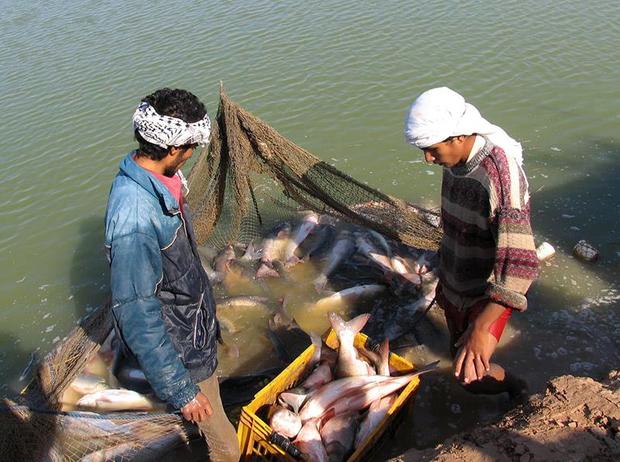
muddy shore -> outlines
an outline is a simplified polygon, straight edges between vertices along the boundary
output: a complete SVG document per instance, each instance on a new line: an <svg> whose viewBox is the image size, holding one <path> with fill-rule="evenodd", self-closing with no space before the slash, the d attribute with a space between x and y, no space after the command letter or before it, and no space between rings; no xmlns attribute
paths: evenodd
<svg viewBox="0 0 620 462"><path fill-rule="evenodd" d="M531 396L528 402L511 410L500 421L482 426L470 431L457 434L435 447L421 450L410 449L390 462L429 461L453 462L458 461L479 462L502 461L518 462L541 461L605 461L620 460L620 370L614 370L609 373L608 377L600 382L591 378L568 375L559 376L549 381L544 392Z"/></svg>

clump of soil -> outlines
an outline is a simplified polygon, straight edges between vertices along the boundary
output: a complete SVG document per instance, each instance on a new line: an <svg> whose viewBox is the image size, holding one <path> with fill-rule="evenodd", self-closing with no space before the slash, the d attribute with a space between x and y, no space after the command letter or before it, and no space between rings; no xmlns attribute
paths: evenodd
<svg viewBox="0 0 620 462"><path fill-rule="evenodd" d="M531 397L527 403L512 410L500 422L478 428L473 431L456 435L434 448L422 450L411 449L391 461L425 461L430 460L446 462L461 461L476 462L507 461L543 461L620 460L620 371L611 371L607 379L601 383L590 378L567 375L555 378L549 382L545 392Z"/></svg>

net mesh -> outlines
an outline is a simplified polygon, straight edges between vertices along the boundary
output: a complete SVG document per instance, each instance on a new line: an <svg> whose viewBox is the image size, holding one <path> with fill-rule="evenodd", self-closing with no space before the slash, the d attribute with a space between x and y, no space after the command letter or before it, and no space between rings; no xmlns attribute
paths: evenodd
<svg viewBox="0 0 620 462"><path fill-rule="evenodd" d="M376 190L354 179L285 138L267 124L230 100L221 88L220 103L209 152L202 153L189 175L190 192L188 198L192 210L197 240L202 244L207 242L216 247L236 241L245 242L262 235L270 225L299 209L308 209L373 229L393 239L421 249L437 250L442 232L429 221L432 212Z"/></svg>
<svg viewBox="0 0 620 462"><path fill-rule="evenodd" d="M300 209L311 210L342 220L368 227L405 244L428 250L437 250L442 232L432 224L433 212L380 192L350 177L286 139L268 125L230 100L221 88L220 103L209 150L201 153L188 178L190 189L188 197L194 220L193 225L198 242L220 248L229 243L246 242L263 235L274 223L288 218ZM70 332L38 365L34 379L16 402L4 399L0 407L0 460L60 461L151 460L188 441L187 428L178 414L129 412L117 413L61 412L61 397L69 385L83 370L88 360L100 347L113 328L109 302L99 307Z"/></svg>
<svg viewBox="0 0 620 462"><path fill-rule="evenodd" d="M185 425L180 416L174 413L155 413L131 412L98 414L91 412L61 412L61 399L68 386L82 371L90 358L100 347L112 328L110 305L106 303L96 309L75 328L37 366L34 378L16 402L5 398L0 406L0 460L63 461L150 460L161 453L187 443L188 437Z"/></svg>

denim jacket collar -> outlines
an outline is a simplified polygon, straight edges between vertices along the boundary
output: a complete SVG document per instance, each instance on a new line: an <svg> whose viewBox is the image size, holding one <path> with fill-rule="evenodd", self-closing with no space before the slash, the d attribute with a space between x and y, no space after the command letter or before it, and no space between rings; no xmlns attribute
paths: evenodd
<svg viewBox="0 0 620 462"><path fill-rule="evenodd" d="M168 213L173 214L179 212L179 206L178 202L164 185L146 170L136 163L134 159L135 151L131 151L120 163L119 168L122 173L133 180L144 189L159 200L165 207Z"/></svg>

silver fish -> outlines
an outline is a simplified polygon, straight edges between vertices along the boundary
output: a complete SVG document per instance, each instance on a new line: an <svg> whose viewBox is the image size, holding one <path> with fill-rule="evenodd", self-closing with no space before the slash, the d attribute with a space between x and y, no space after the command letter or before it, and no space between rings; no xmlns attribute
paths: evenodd
<svg viewBox="0 0 620 462"><path fill-rule="evenodd" d="M328 317L332 326L338 337L339 342L338 359L336 370L336 377L340 378L346 377L372 375L375 373L368 363L359 358L358 352L354 345L355 336L361 331L369 319L370 315L366 313L358 316L346 323L337 313L329 312Z"/></svg>
<svg viewBox="0 0 620 462"><path fill-rule="evenodd" d="M321 274L312 282L317 290L318 291L323 291L326 285L328 278L339 266L342 262L348 258L355 252L356 248L352 235L349 231L343 230L339 234L329 254L329 258L321 271Z"/></svg>
<svg viewBox="0 0 620 462"><path fill-rule="evenodd" d="M421 275L426 273L432 270L437 267L438 261L438 256L437 252L431 251L424 251L417 259L413 269L416 272Z"/></svg>
<svg viewBox="0 0 620 462"><path fill-rule="evenodd" d="M245 249L244 253L239 260L244 261L253 261L258 260L262 257L263 249L258 246L253 242L250 242Z"/></svg>
<svg viewBox="0 0 620 462"><path fill-rule="evenodd" d="M297 446L300 451L307 457L307 460L314 462L329 462L328 456L320 435L319 428L321 419L314 419L305 422L297 437L293 443Z"/></svg>
<svg viewBox="0 0 620 462"><path fill-rule="evenodd" d="M106 384L106 380L99 376L93 374L83 373L74 379L69 386L71 388L78 393L84 395L104 390L110 387Z"/></svg>
<svg viewBox="0 0 620 462"><path fill-rule="evenodd" d="M350 377L336 380L325 385L310 395L304 404L299 414L302 422L322 416L337 402L344 402L347 396L353 392L368 386L369 389L377 387L384 382L396 380L399 384L404 381L405 384L417 376L437 368L439 361L436 361L406 375L397 377L388 377L380 375Z"/></svg>
<svg viewBox="0 0 620 462"><path fill-rule="evenodd" d="M273 316L269 321L269 326L268 335L280 359L287 364L291 362L303 352L311 344L315 346L313 355L308 365L309 370L321 359L322 351L322 342L319 336L312 333L308 334L302 329L294 318L290 316L286 309L286 300L282 300L282 302L275 312Z"/></svg>
<svg viewBox="0 0 620 462"><path fill-rule="evenodd" d="M303 381L301 385L302 387L310 390L315 389L333 380L333 374L330 366L325 360L319 364L309 376Z"/></svg>
<svg viewBox="0 0 620 462"><path fill-rule="evenodd" d="M307 237L310 233L319 223L319 215L313 212L309 212L304 218L302 222L294 232L289 242L284 251L284 262L289 266L298 262L299 260L295 254L300 245Z"/></svg>
<svg viewBox="0 0 620 462"><path fill-rule="evenodd" d="M346 456L350 453L354 446L354 441L359 421L359 415L356 413L347 413L334 416L326 422L320 430L320 434L329 458L329 462L340 462L344 460Z"/></svg>
<svg viewBox="0 0 620 462"><path fill-rule="evenodd" d="M332 243L335 237L336 233L335 227L329 224L319 224L317 228L313 231L310 244L304 247L305 254L305 258L316 258L323 254Z"/></svg>
<svg viewBox="0 0 620 462"><path fill-rule="evenodd" d="M366 257L377 264L385 272L395 272L392 266L390 257L382 253L381 250L377 249L367 236L360 233L358 233L356 239L357 249Z"/></svg>
<svg viewBox="0 0 620 462"><path fill-rule="evenodd" d="M413 273L413 269L409 268L408 264L405 259L397 255L396 255L391 258L391 264L395 272L402 274Z"/></svg>
<svg viewBox="0 0 620 462"><path fill-rule="evenodd" d="M362 348L358 349L360 353L370 359L375 367L377 374L386 376L390 376L390 370L389 359L390 355L389 344L389 339L385 338L379 346L378 352L375 352L366 348Z"/></svg>
<svg viewBox="0 0 620 462"><path fill-rule="evenodd" d="M302 427L302 423L301 420L297 414L281 406L275 405L272 410L269 419L269 424L272 429L278 433L292 439L298 435Z"/></svg>
<svg viewBox="0 0 620 462"><path fill-rule="evenodd" d="M215 270L219 273L227 273L230 269L230 264L236 257L234 246L230 244L226 246L223 249L214 260L214 264Z"/></svg>
<svg viewBox="0 0 620 462"><path fill-rule="evenodd" d="M368 384L374 384L379 383L390 378L383 376L376 375L372 376L361 376L351 377L335 380L323 386L317 390L309 394L299 413L300 417L304 422L310 419L319 417L325 413L333 403L342 398L353 390L358 389Z"/></svg>
<svg viewBox="0 0 620 462"><path fill-rule="evenodd" d="M266 297L258 296L236 296L234 297L229 297L220 299L216 301L217 309L222 310L232 309L236 310L243 309L258 309L270 311L268 304L270 300Z"/></svg>
<svg viewBox="0 0 620 462"><path fill-rule="evenodd" d="M239 332L240 330L236 325L232 319L228 318L226 314L222 313L217 313L217 319L221 327L225 330L230 334L233 335Z"/></svg>
<svg viewBox="0 0 620 462"><path fill-rule="evenodd" d="M419 296L414 302L398 306L393 314L384 326L384 331L383 335L391 341L393 341L406 334L411 332L423 315L424 311L430 304L434 298L434 289L425 295Z"/></svg>
<svg viewBox="0 0 620 462"><path fill-rule="evenodd" d="M385 380L375 383L368 384L344 396L331 404L330 410L334 411L336 415L343 413L362 410L370 406L373 402L399 390L409 384L414 378L423 373L435 369L439 361L437 361L431 366L427 366L419 370L402 376L392 377L385 377Z"/></svg>
<svg viewBox="0 0 620 462"><path fill-rule="evenodd" d="M127 443L122 443L115 446L98 450L90 453L79 460L82 462L97 462L128 459L126 460L131 460L140 446L134 442L125 442Z"/></svg>
<svg viewBox="0 0 620 462"><path fill-rule="evenodd" d="M108 389L86 395L79 399L77 403L78 406L102 411L141 410L146 411L155 409L155 404L148 398L132 390L120 389Z"/></svg>
<svg viewBox="0 0 620 462"><path fill-rule="evenodd" d="M385 396L379 400L374 401L370 406L364 420L360 423L358 431L355 437L354 447L357 449L362 445L383 420L396 400L398 395L395 393Z"/></svg>
<svg viewBox="0 0 620 462"><path fill-rule="evenodd" d="M380 233L376 231L371 229L367 229L368 232L372 237L375 242L378 243L380 248L383 252L383 254L390 258L392 257L392 250L390 246L384 236Z"/></svg>
<svg viewBox="0 0 620 462"><path fill-rule="evenodd" d="M314 308L319 309L323 309L328 308L345 303L351 303L361 298L376 295L382 292L386 289L386 285L374 284L363 284L365 285L354 286L334 293L321 299L314 303Z"/></svg>
<svg viewBox="0 0 620 462"><path fill-rule="evenodd" d="M262 255L260 261L260 265L256 273L256 278L273 277L278 277L279 273L273 268L273 263L280 258L282 251L282 247L288 243L291 227L287 221L276 226L268 235L263 242L262 249Z"/></svg>
<svg viewBox="0 0 620 462"><path fill-rule="evenodd" d="M201 256L200 257L201 263L204 270L211 284L218 284L224 280L225 274L214 270L211 266L209 262Z"/></svg>

